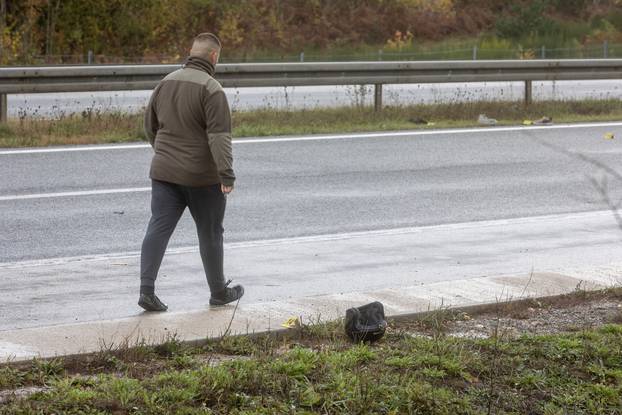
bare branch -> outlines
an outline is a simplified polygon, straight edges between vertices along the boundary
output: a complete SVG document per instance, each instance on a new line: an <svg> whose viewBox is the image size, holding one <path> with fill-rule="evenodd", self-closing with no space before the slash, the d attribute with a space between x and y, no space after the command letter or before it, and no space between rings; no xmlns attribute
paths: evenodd
<svg viewBox="0 0 622 415"><path fill-rule="evenodd" d="M599 193L603 201L611 211L619 227L622 231L622 217L619 212L618 206L611 201L607 187L607 183L606 176L601 179L600 183L596 178L589 178L590 181L595 188Z"/></svg>
<svg viewBox="0 0 622 415"><path fill-rule="evenodd" d="M608 173L615 178L622 182L622 175L614 169L602 162L598 160L580 153L576 153L568 150L564 148L548 142L542 140L530 133L528 135L540 144L551 149L568 156L585 162L593 165L599 168Z"/></svg>

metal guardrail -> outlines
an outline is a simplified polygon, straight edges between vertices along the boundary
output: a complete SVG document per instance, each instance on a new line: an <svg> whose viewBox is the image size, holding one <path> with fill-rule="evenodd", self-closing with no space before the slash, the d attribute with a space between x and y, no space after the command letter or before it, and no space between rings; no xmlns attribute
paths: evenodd
<svg viewBox="0 0 622 415"><path fill-rule="evenodd" d="M382 105L382 84L472 82L525 81L525 103L530 104L532 95L532 80L577 80L622 79L622 59L600 59L595 60L526 60L470 61L350 62L318 63L278 63L222 64L217 66L216 77L224 87L272 87L334 85L375 85L375 108L380 109ZM179 68L179 65L103 65L97 66L0 67L0 120L6 120L6 94L27 93L133 90L150 90L167 74Z"/></svg>

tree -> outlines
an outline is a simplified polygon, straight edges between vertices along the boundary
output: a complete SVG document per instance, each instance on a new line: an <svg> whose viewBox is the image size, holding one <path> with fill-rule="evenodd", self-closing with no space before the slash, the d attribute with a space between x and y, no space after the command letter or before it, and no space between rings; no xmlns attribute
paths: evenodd
<svg viewBox="0 0 622 415"><path fill-rule="evenodd" d="M4 55L4 37L6 25L6 0L0 0L0 63L2 62Z"/></svg>
<svg viewBox="0 0 622 415"><path fill-rule="evenodd" d="M56 22L55 17L58 13L60 5L60 0L47 0L47 8L46 31L46 44L45 53L47 58L52 54L53 50L53 42L55 31L55 24Z"/></svg>

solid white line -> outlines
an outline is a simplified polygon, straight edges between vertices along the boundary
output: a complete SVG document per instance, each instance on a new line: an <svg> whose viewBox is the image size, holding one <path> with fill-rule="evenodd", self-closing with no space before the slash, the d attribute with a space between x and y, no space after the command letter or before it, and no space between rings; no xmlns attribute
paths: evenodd
<svg viewBox="0 0 622 415"><path fill-rule="evenodd" d="M234 242L225 244L225 249L241 249L265 246L275 246L305 243L324 242L366 237L392 236L425 232L465 230L507 226L557 222L566 223L577 221L593 219L610 219L613 227L617 226L610 210L536 216L516 218L453 223L434 225L350 232L294 237ZM43 266L60 265L73 262L129 259L141 256L139 250L119 253L86 255L82 256L67 257L0 263L0 269L19 268L34 266ZM187 246L167 249L167 254L181 254L198 252L199 246Z"/></svg>
<svg viewBox="0 0 622 415"><path fill-rule="evenodd" d="M13 155L26 154L49 153L79 152L82 151L96 151L115 150L138 149L149 148L150 144L133 144L129 145L104 145L82 146L63 147L41 148L6 150L0 151L0 155Z"/></svg>
<svg viewBox="0 0 622 415"><path fill-rule="evenodd" d="M602 123L567 124L539 126L484 127L457 129L425 130L418 130L387 132L346 134L324 135L316 135L285 137L238 139L233 140L233 144L247 144L270 143L300 141L311 141L353 139L382 138L413 136L444 135L479 133L494 133L520 131L569 129L607 127L622 127L622 122L604 122ZM0 155L11 155L45 153L117 150L138 149L149 148L149 144L137 144L125 145L104 145L26 149L6 150L0 151Z"/></svg>
<svg viewBox="0 0 622 415"><path fill-rule="evenodd" d="M52 193L29 194L21 195L14 195L0 196L0 201L26 200L27 199L56 198L63 197L84 196L95 195L110 194L123 193L144 192L151 191L151 187L141 187L139 188L131 188L109 189L96 190Z"/></svg>
<svg viewBox="0 0 622 415"><path fill-rule="evenodd" d="M529 126L493 127L487 127L456 129L402 131L381 133L344 134L334 135L315 135L295 137L269 138L264 139L260 138L244 139L234 140L234 143L242 144L299 141L334 140L343 139L383 138L392 137L417 136L440 135L465 134L474 133L493 133L532 130L546 130L601 127L617 127L622 126L622 122L613 122L609 123L568 124L553 125Z"/></svg>

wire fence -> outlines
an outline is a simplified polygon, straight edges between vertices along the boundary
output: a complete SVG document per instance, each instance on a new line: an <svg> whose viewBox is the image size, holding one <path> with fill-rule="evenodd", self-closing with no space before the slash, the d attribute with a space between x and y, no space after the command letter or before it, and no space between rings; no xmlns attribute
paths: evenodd
<svg viewBox="0 0 622 415"><path fill-rule="evenodd" d="M622 58L622 44L612 44L608 42L600 44L593 44L578 48L550 48L545 45L535 48L495 49L480 48L476 46L470 48L404 51L386 50L381 49L372 53L330 54L300 52L295 54L277 55L259 57L255 56L230 58L226 56L221 57L221 63L302 62L389 61L454 60L499 60L522 59L593 59ZM114 56L98 54L88 51L83 54L32 56L27 60L29 65L38 66L52 64L154 64L165 63L172 64L182 62L184 57L163 55L137 56Z"/></svg>

